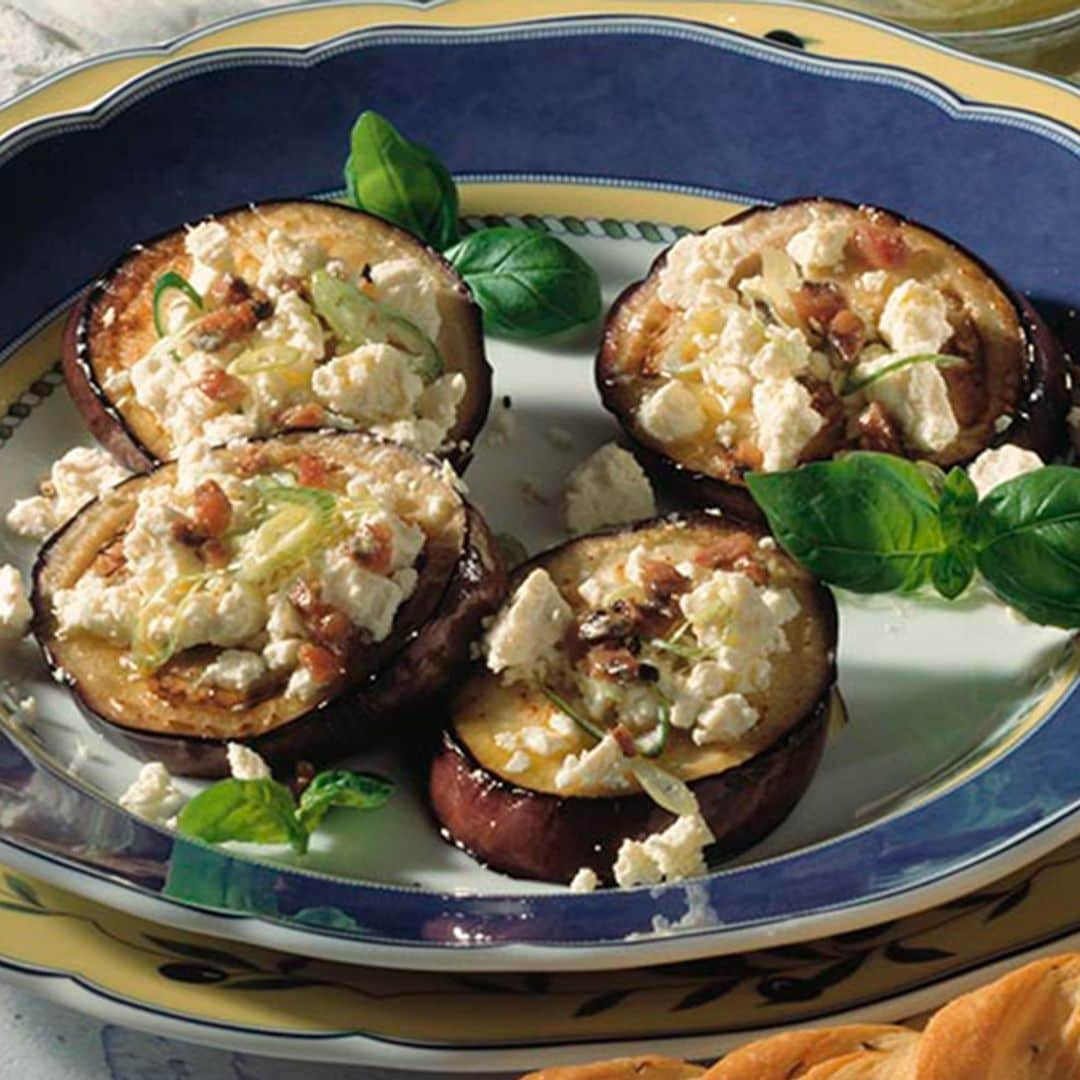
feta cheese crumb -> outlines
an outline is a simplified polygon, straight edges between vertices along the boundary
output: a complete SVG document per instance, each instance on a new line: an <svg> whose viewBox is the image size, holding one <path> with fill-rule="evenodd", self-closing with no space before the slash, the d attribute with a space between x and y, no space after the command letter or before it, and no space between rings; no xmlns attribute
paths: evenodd
<svg viewBox="0 0 1080 1080"><path fill-rule="evenodd" d="M184 241L187 252L195 261L216 270L230 271L232 267L232 257L229 234L225 226L215 220L207 220L189 229L186 234Z"/></svg>
<svg viewBox="0 0 1080 1080"><path fill-rule="evenodd" d="M266 761L256 752L241 743L229 742L226 748L229 770L233 779L242 780L258 780L271 778L272 772Z"/></svg>
<svg viewBox="0 0 1080 1080"><path fill-rule="evenodd" d="M700 816L681 816L664 831L647 837L644 841L624 840L620 847L614 867L615 882L621 887L627 887L676 881L706 873L704 851L714 839L712 832Z"/></svg>
<svg viewBox="0 0 1080 1080"><path fill-rule="evenodd" d="M6 523L10 530L20 535L42 539L63 524L88 502L110 487L131 475L129 471L118 464L101 448L77 447L64 454L52 467L47 484L43 486L43 494L29 498L18 500L7 514Z"/></svg>
<svg viewBox="0 0 1080 1080"><path fill-rule="evenodd" d="M691 438L700 431L705 421L704 412L694 393L677 380L670 380L644 400L638 412L638 420L645 432L662 443L666 444Z"/></svg>
<svg viewBox="0 0 1080 1080"><path fill-rule="evenodd" d="M984 450L968 467L968 474L976 488L980 499L1000 484L1042 467L1044 463L1039 455L1033 451L1011 444L1006 444L1000 447Z"/></svg>
<svg viewBox="0 0 1080 1080"><path fill-rule="evenodd" d="M896 420L912 444L924 452L942 451L959 435L959 424L953 411L947 382L936 364L927 362L917 364L889 373L867 387L865 393L870 400L880 402ZM894 361L896 357L889 353L860 364L856 370L860 378Z"/></svg>
<svg viewBox="0 0 1080 1080"><path fill-rule="evenodd" d="M609 732L597 744L578 754L568 754L564 759L555 777L555 785L561 792L573 789L601 789L606 791L624 789L629 786L627 760L614 736Z"/></svg>
<svg viewBox="0 0 1080 1080"><path fill-rule="evenodd" d="M820 271L836 270L843 261L845 246L850 234L849 225L842 219L832 220L817 218L791 238L786 246L786 251L799 265L806 277L813 278Z"/></svg>
<svg viewBox="0 0 1080 1080"><path fill-rule="evenodd" d="M644 472L632 455L611 442L602 447L574 469L568 478L563 493L563 516L568 530L575 534L589 532L604 526L624 524L656 515L656 504L651 486Z"/></svg>
<svg viewBox="0 0 1080 1080"><path fill-rule="evenodd" d="M517 589L510 601L497 615L485 636L483 644L488 668L495 673L504 673L507 681L526 679L543 673L572 618L571 609L546 571L537 567L528 575Z"/></svg>
<svg viewBox="0 0 1080 1080"><path fill-rule="evenodd" d="M17 641L27 634L33 614L21 573L13 565L2 565L0 569L0 641Z"/></svg>
<svg viewBox="0 0 1080 1080"><path fill-rule="evenodd" d="M953 329L947 318L947 305L944 295L936 289L909 278L890 294L882 313L879 326L882 335L896 355L905 356L938 352L953 335Z"/></svg>
<svg viewBox="0 0 1080 1080"><path fill-rule="evenodd" d="M793 468L806 445L821 429L825 422L824 417L814 409L810 391L794 379L764 381L754 387L752 399L758 446L762 454L762 466L765 471L781 471Z"/></svg>
<svg viewBox="0 0 1080 1080"><path fill-rule="evenodd" d="M516 775L527 771L531 765L531 758L524 750L515 750L504 764L503 769L504 772L512 775Z"/></svg>
<svg viewBox="0 0 1080 1080"><path fill-rule="evenodd" d="M669 307L690 308L712 294L722 296L738 266L746 256L745 243L736 227L719 225L702 234L694 234L682 237L667 251L658 284L658 295L661 301Z"/></svg>
<svg viewBox="0 0 1080 1080"><path fill-rule="evenodd" d="M569 884L570 891L577 893L586 893L595 891L599 884L599 879L595 871L588 867L582 867L577 871Z"/></svg>
<svg viewBox="0 0 1080 1080"><path fill-rule="evenodd" d="M161 762L151 762L142 766L137 778L119 798L119 805L134 814L159 824L164 824L177 814L186 800L173 784L171 775Z"/></svg>
<svg viewBox="0 0 1080 1080"><path fill-rule="evenodd" d="M227 649L220 653L204 670L200 678L201 683L245 694L259 684L267 675L267 665L261 654L241 649Z"/></svg>
<svg viewBox="0 0 1080 1080"><path fill-rule="evenodd" d="M752 706L742 694L730 693L717 698L699 714L692 735L692 740L696 745L701 746L717 742L729 742L737 739L748 732L757 724L759 717L758 711Z"/></svg>

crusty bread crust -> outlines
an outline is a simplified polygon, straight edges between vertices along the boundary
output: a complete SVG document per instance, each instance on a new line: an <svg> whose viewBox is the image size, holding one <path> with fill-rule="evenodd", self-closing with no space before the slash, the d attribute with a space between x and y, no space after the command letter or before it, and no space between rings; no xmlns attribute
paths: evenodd
<svg viewBox="0 0 1080 1080"><path fill-rule="evenodd" d="M702 1080L1080 1080L1080 953L1070 953L1034 962L939 1009L921 1033L907 1028L887 1025L851 1025L820 1029L799 1029L754 1042L731 1053L705 1072ZM627 1058L575 1068L560 1068L533 1074L524 1080L671 1080L702 1075L698 1068L662 1058Z"/></svg>

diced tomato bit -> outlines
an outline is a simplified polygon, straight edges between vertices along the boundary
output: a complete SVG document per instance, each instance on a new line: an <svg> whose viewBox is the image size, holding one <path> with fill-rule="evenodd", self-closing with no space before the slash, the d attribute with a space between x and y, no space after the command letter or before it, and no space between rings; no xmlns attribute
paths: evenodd
<svg viewBox="0 0 1080 1080"><path fill-rule="evenodd" d="M305 643L298 649L298 662L309 671L315 681L320 684L330 682L343 673L339 658L331 651L324 647L310 643Z"/></svg>
<svg viewBox="0 0 1080 1080"><path fill-rule="evenodd" d="M245 300L215 310L199 319L192 330L192 343L198 348L208 351L217 351L226 345L237 341L253 331L260 320L268 315L267 304L254 300Z"/></svg>
<svg viewBox="0 0 1080 1080"><path fill-rule="evenodd" d="M194 524L205 537L220 537L228 530L232 516L232 506L226 494L215 480L208 479L201 482L197 487L194 494Z"/></svg>
<svg viewBox="0 0 1080 1080"><path fill-rule="evenodd" d="M392 535L388 525L376 522L365 526L362 540L353 553L353 557L360 565L374 573L385 575L389 573L393 558Z"/></svg>
<svg viewBox="0 0 1080 1080"><path fill-rule="evenodd" d="M317 453L305 452L296 459L297 477L298 481L301 485L309 487L325 487L330 469L326 459Z"/></svg>
<svg viewBox="0 0 1080 1080"><path fill-rule="evenodd" d="M833 316L828 325L828 336L845 358L850 360L857 356L866 340L866 329L863 320L854 312L844 307Z"/></svg>
<svg viewBox="0 0 1080 1080"><path fill-rule="evenodd" d="M326 416L323 406L314 402L310 402L289 407L281 411L275 418L280 425L287 429L295 429L321 426L325 422Z"/></svg>
<svg viewBox="0 0 1080 1080"><path fill-rule="evenodd" d="M250 298L252 294L251 288L243 278L230 275L226 275L217 279L211 287L207 295L211 302L218 306L226 306L240 303Z"/></svg>
<svg viewBox="0 0 1080 1080"><path fill-rule="evenodd" d="M852 237L852 243L857 253L866 264L875 269L896 269L902 266L906 260L908 249L900 228L894 225L878 224L862 224L857 226Z"/></svg>
<svg viewBox="0 0 1080 1080"><path fill-rule="evenodd" d="M728 568L734 565L736 561L747 557L754 553L757 542L755 536L745 532L734 532L723 537L696 552L692 560L698 566L711 569Z"/></svg>
<svg viewBox="0 0 1080 1080"><path fill-rule="evenodd" d="M239 449L236 458L236 466L237 472L244 476L253 476L266 471L269 460L264 450L258 446L246 445Z"/></svg>
<svg viewBox="0 0 1080 1080"><path fill-rule="evenodd" d="M339 609L323 601L308 583L301 581L294 584L289 593L289 599L300 614L312 637L316 642L341 658L349 653L357 632L347 615Z"/></svg>
<svg viewBox="0 0 1080 1080"><path fill-rule="evenodd" d="M864 450L896 454L902 452L902 443L896 423L883 405L876 401L869 404L858 417L856 425L859 433L859 447Z"/></svg>
<svg viewBox="0 0 1080 1080"><path fill-rule="evenodd" d="M618 724L610 730L613 737L623 754L628 757L632 757L636 756L637 750L633 737L629 730L622 724Z"/></svg>
<svg viewBox="0 0 1080 1080"><path fill-rule="evenodd" d="M591 648L586 657L586 666L590 677L610 681L623 682L634 681L638 677L640 665L638 660L627 646L603 644Z"/></svg>
<svg viewBox="0 0 1080 1080"><path fill-rule="evenodd" d="M198 547L206 538L190 519L183 516L173 521L170 526L170 534L177 543L190 547Z"/></svg>
<svg viewBox="0 0 1080 1080"><path fill-rule="evenodd" d="M228 404L237 404L243 401L247 390L242 380L220 368L213 368L202 375L197 384L200 391L212 400Z"/></svg>
<svg viewBox="0 0 1080 1080"><path fill-rule="evenodd" d="M820 333L825 330L836 315L845 308L845 300L832 284L806 282L796 291L791 294L792 303L798 316L813 329Z"/></svg>
<svg viewBox="0 0 1080 1080"><path fill-rule="evenodd" d="M664 560L647 559L643 561L641 569L646 594L651 600L663 602L686 591L691 583L672 564Z"/></svg>
<svg viewBox="0 0 1080 1080"><path fill-rule="evenodd" d="M222 569L230 562L230 554L228 548L219 538L209 538L200 546L200 552L205 565L213 569Z"/></svg>
<svg viewBox="0 0 1080 1080"><path fill-rule="evenodd" d="M747 557L737 561L734 568L750 579L755 585L762 586L768 584L769 578L768 570L756 559Z"/></svg>

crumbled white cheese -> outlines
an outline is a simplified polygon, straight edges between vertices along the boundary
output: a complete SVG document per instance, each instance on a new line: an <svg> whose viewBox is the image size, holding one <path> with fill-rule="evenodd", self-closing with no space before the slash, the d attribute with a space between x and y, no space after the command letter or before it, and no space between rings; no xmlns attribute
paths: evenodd
<svg viewBox="0 0 1080 1080"><path fill-rule="evenodd" d="M624 524L652 516L656 513L655 498L647 477L632 455L611 442L602 447L574 469L568 478L563 492L563 514L567 528L574 534L589 532L604 526Z"/></svg>
<svg viewBox="0 0 1080 1080"><path fill-rule="evenodd" d="M609 732L593 746L577 754L567 754L555 776L555 785L561 791L584 788L589 789L598 788L606 791L624 789L629 786L629 769L627 760L614 736Z"/></svg>
<svg viewBox="0 0 1080 1080"><path fill-rule="evenodd" d="M508 604L498 613L484 638L483 646L489 670L503 674L508 681L531 678L546 668L572 619L571 609L546 571L538 568L532 571L519 586Z"/></svg>
<svg viewBox="0 0 1080 1080"><path fill-rule="evenodd" d="M298 351L300 361L320 361L325 353L325 335L320 322L311 306L296 292L290 290L282 293L275 302L272 316L259 326L259 339L266 344L284 344ZM290 381L306 383L304 376L310 372L310 368L305 368L294 360L288 365L287 376Z"/></svg>
<svg viewBox="0 0 1080 1080"><path fill-rule="evenodd" d="M273 673L291 670L297 666L299 650L303 642L301 638L282 638L268 643L262 650L262 658L268 670Z"/></svg>
<svg viewBox="0 0 1080 1080"><path fill-rule="evenodd" d="M730 693L722 696L711 702L698 716L692 735L693 742L700 746L719 741L727 742L736 740L753 728L759 720L759 713L742 694Z"/></svg>
<svg viewBox="0 0 1080 1080"><path fill-rule="evenodd" d="M879 326L882 336L899 357L927 353L938 353L955 332L947 318L948 307L944 295L934 288L912 279L905 281L890 294L880 318Z"/></svg>
<svg viewBox="0 0 1080 1080"><path fill-rule="evenodd" d="M423 380L414 372L409 354L389 344L367 344L317 367L312 376L312 388L319 401L335 412L348 416L365 425L394 420L411 415L423 388Z"/></svg>
<svg viewBox="0 0 1080 1080"><path fill-rule="evenodd" d="M0 641L16 641L25 636L29 629L33 614L27 595L25 584L21 574L17 568L11 565L2 565L0 569Z"/></svg>
<svg viewBox="0 0 1080 1080"><path fill-rule="evenodd" d="M200 683L239 693L246 693L258 686L267 676L267 666L263 658L259 653L237 649L228 649L221 652L204 670L200 678Z"/></svg>
<svg viewBox="0 0 1080 1080"><path fill-rule="evenodd" d="M554 712L548 718L547 722L549 727L558 735L564 737L569 737L575 734L577 727L576 722L569 716L561 712Z"/></svg>
<svg viewBox="0 0 1080 1080"><path fill-rule="evenodd" d="M704 851L715 838L706 823L698 816L682 816L662 832L647 837L644 841L624 840L620 847L614 867L615 882L621 887L655 884L664 881L672 882L706 873Z"/></svg>
<svg viewBox="0 0 1080 1080"><path fill-rule="evenodd" d="M1042 467L1044 463L1039 455L1033 451L1011 444L1005 444L1001 447L985 449L968 467L968 474L976 488L980 498L988 494L992 489L1009 480Z"/></svg>
<svg viewBox="0 0 1080 1080"><path fill-rule="evenodd" d="M542 727L535 725L530 725L520 731L521 746L529 752L542 756L548 756L563 748L566 743L565 737L561 736L549 727Z"/></svg>
<svg viewBox="0 0 1080 1080"><path fill-rule="evenodd" d="M176 815L186 800L173 784L171 775L161 762L151 762L142 766L137 778L119 798L118 803L133 814L159 824L165 824Z"/></svg>
<svg viewBox="0 0 1080 1080"><path fill-rule="evenodd" d="M20 535L41 539L63 524L88 502L132 474L117 463L101 448L75 447L53 464L44 495L17 501L7 515L6 521L9 528Z"/></svg>
<svg viewBox="0 0 1080 1080"><path fill-rule="evenodd" d="M825 423L824 418L813 406L810 391L793 378L759 383L753 389L752 399L758 446L762 454L762 466L765 471L780 471L793 468L808 443L821 429Z"/></svg>
<svg viewBox="0 0 1080 1080"><path fill-rule="evenodd" d="M595 891L599 884L599 878L595 871L588 867L582 867L574 875L569 884L570 891L577 893L586 893Z"/></svg>
<svg viewBox="0 0 1080 1080"><path fill-rule="evenodd" d="M925 452L938 452L948 446L959 434L959 423L953 411L947 382L937 366L928 362L915 364L886 374L865 388L865 393L870 400L880 402L899 424L905 435L916 448ZM872 373L894 361L897 357L887 354L859 364L856 370L860 378Z"/></svg>
<svg viewBox="0 0 1080 1080"><path fill-rule="evenodd" d="M527 771L531 765L531 758L524 750L515 750L510 756L504 764L503 771L511 775L516 775Z"/></svg>
<svg viewBox="0 0 1080 1080"><path fill-rule="evenodd" d="M666 444L691 438L701 430L705 421L705 414L695 394L679 381L671 380L649 395L642 403L638 412L638 420L645 432L662 443Z"/></svg>
<svg viewBox="0 0 1080 1080"><path fill-rule="evenodd" d="M195 261L219 271L230 271L233 266L233 260L230 239L227 228L218 221L208 220L188 229L184 241L187 252Z"/></svg>
<svg viewBox="0 0 1080 1080"><path fill-rule="evenodd" d="M353 556L351 544L344 544L324 553L322 557L322 597L328 603L344 611L354 625L368 632L374 642L382 641L390 634L398 607L405 600L405 593L399 584L390 578L372 572L361 566Z"/></svg>
<svg viewBox="0 0 1080 1080"><path fill-rule="evenodd" d="M119 644L129 643L138 617L144 603L143 595L133 581L124 581L111 586L100 576L88 573L82 576L72 588L57 590L53 597L53 609L60 633L65 635L81 630Z"/></svg>
<svg viewBox="0 0 1080 1080"><path fill-rule="evenodd" d="M285 696L303 702L309 701L317 696L323 684L316 680L309 667L301 665L295 668L291 674L285 690Z"/></svg>
<svg viewBox="0 0 1080 1080"><path fill-rule="evenodd" d="M860 288L870 293L879 294L885 290L889 283L891 277L886 270L867 271L859 275L857 282Z"/></svg>
<svg viewBox="0 0 1080 1080"><path fill-rule="evenodd" d="M818 217L807 226L793 236L786 245L786 252L797 263L807 278L814 279L820 272L834 271L843 263L844 249L850 234L849 224L842 218L833 219Z"/></svg>
<svg viewBox="0 0 1080 1080"><path fill-rule="evenodd" d="M211 580L206 587L192 590L183 600L179 611L164 612L165 627L157 627L152 630L152 637L167 637L167 630L175 631L176 649L180 651L198 644L211 644L227 648L243 644L260 632L266 623L266 603L263 594L255 587L245 582L226 578L219 581Z"/></svg>
<svg viewBox="0 0 1080 1080"><path fill-rule="evenodd" d="M327 257L325 252L317 242L309 239L295 239L279 228L273 228L268 235L266 253L260 273L260 285L270 282L283 276L306 277L325 264Z"/></svg>
<svg viewBox="0 0 1080 1080"><path fill-rule="evenodd" d="M658 282L658 295L661 301L670 307L690 308L710 294L722 296L739 264L747 255L745 240L735 227L719 225L702 234L695 234L682 237L667 251Z"/></svg>
<svg viewBox="0 0 1080 1080"><path fill-rule="evenodd" d="M229 770L233 779L244 780L258 780L271 778L272 772L266 761L259 754L243 744L229 742L226 748Z"/></svg>
<svg viewBox="0 0 1080 1080"><path fill-rule="evenodd" d="M373 264L370 273L377 300L395 314L408 320L430 339L435 340L438 336L441 326L439 306L441 292L438 281L414 260L407 258L398 258Z"/></svg>
<svg viewBox="0 0 1080 1080"><path fill-rule="evenodd" d="M802 332L796 327L773 326L768 329L767 340L754 357L750 366L751 373L756 380L773 380L790 379L806 371L811 357L810 345Z"/></svg>

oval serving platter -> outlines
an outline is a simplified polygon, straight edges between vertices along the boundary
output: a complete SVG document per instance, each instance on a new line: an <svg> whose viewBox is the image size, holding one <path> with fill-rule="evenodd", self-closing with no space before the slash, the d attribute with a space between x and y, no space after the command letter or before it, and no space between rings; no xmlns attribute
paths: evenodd
<svg viewBox="0 0 1080 1080"><path fill-rule="evenodd" d="M504 220L562 234L599 269L607 302L682 231L721 219L739 205L817 191L884 204L948 231L996 266L1065 331L1080 263L1070 230L1080 191L1080 92L1059 83L997 69L870 20L788 4L619 3L607 14L564 0L516 22L513 6L458 0L433 7L330 4L236 20L158 53L118 56L50 83L0 113L0 201L19 210L10 227L16 258L5 264L0 392L10 404L0 426L0 502L26 494L60 451L88 439L55 375L60 316L74 293L126 243L214 207L287 194L334 195L349 124L360 108L374 108L441 153L460 180L472 224ZM53 883L153 921L316 956L418 969L600 969L669 961L848 931L945 901L1017 869L1080 832L1080 782L1070 756L1080 715L1076 652L1067 635L1018 623L979 593L956 605L841 598L840 674L852 721L831 740L819 775L787 824L738 861L692 883L581 896L492 874L441 842L397 750L366 756L362 764L397 775L401 790L373 827L334 818L304 861L273 851L216 850L175 838L121 812L114 803L138 765L90 734L62 690L50 684L29 642L4 661L3 675L40 700L34 724L7 723L0 751L0 824L5 862ZM573 340L527 346L488 342L505 418L483 437L467 482L495 528L515 533L533 552L560 539L556 498L562 477L579 459L615 434L591 387L595 328ZM5 535L0 557L27 566L34 552ZM572 447L557 447L552 426L572 432Z"/></svg>

